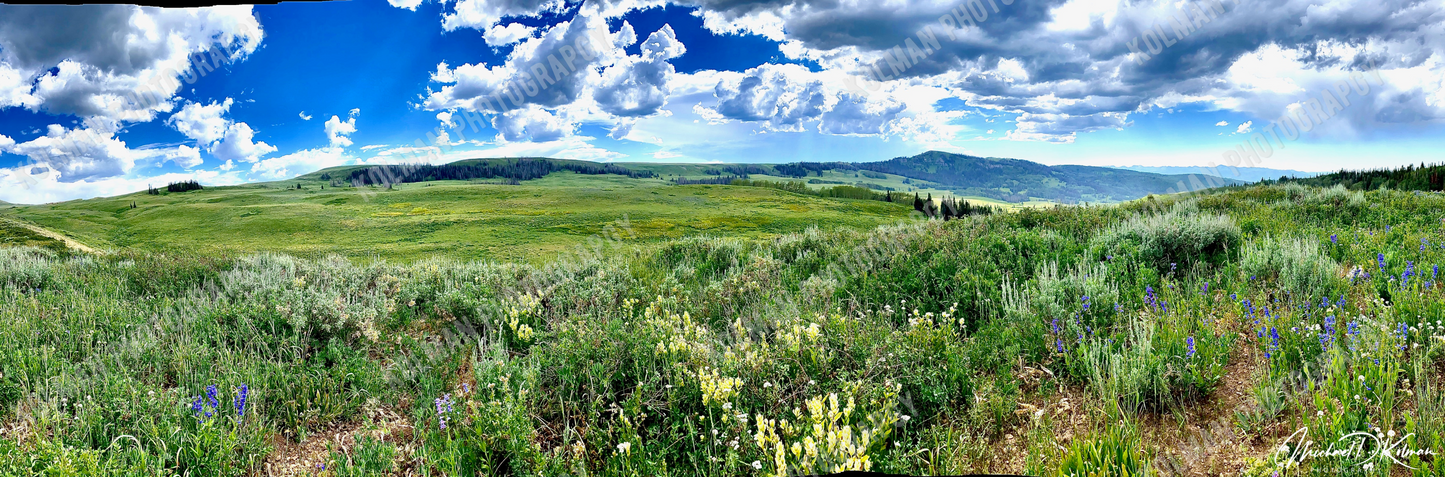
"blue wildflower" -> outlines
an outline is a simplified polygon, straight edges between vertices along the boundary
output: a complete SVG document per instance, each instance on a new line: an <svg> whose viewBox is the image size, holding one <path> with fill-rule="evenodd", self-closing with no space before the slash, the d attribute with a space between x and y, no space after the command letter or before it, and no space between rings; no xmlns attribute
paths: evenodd
<svg viewBox="0 0 1445 477"><path fill-rule="evenodd" d="M1335 244L1337 244L1338 243L1337 236L1336 234L1332 234L1330 237L1331 242Z"/></svg>
<svg viewBox="0 0 1445 477"><path fill-rule="evenodd" d="M238 416L244 416L249 390L247 384L241 384L237 397L234 403Z"/></svg>
<svg viewBox="0 0 1445 477"><path fill-rule="evenodd" d="M1335 328L1336 318L1332 315L1327 317L1326 316L1324 323L1319 339L1322 348L1327 349L1334 343Z"/></svg>
<svg viewBox="0 0 1445 477"><path fill-rule="evenodd" d="M1063 353L1064 351L1064 346L1062 340L1063 339L1056 339L1056 347L1059 353Z"/></svg>
<svg viewBox="0 0 1445 477"><path fill-rule="evenodd" d="M1271 327L1269 331L1271 342L1266 352L1266 358L1271 358L1273 353L1280 349L1280 336L1276 328Z"/></svg>
<svg viewBox="0 0 1445 477"><path fill-rule="evenodd" d="M1377 253L1377 261L1381 271L1385 271L1386 267L1386 261L1385 257L1383 253Z"/></svg>
<svg viewBox="0 0 1445 477"><path fill-rule="evenodd" d="M1196 354L1195 342L1194 337L1190 336L1187 340L1188 351L1186 355L1187 358L1192 358L1192 356Z"/></svg>

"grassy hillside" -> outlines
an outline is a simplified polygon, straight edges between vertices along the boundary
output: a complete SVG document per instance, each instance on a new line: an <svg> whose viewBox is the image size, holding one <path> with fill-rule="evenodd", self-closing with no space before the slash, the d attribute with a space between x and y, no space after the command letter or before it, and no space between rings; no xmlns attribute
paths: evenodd
<svg viewBox="0 0 1445 477"><path fill-rule="evenodd" d="M667 239L640 253L612 253L536 265L432 258L410 263L302 259L272 253L241 257L145 254L63 257L31 247L0 250L0 475L488 475L707 476L816 474L854 468L894 474L1159 475L1441 475L1445 468L1445 301L1437 266L1445 261L1445 197L1438 193L1354 192L1289 185L1253 187L1104 207L1063 207L867 229L810 230L766 240L730 237ZM1311 455L1280 473L1278 447L1302 428L1317 443L1357 432L1392 433L1399 463L1337 455ZM339 199L254 187L157 197L178 210L213 199L259 212ZM397 203L329 205L406 216L426 188L402 189ZM551 210L557 203L539 189L500 199ZM1364 457L1385 447L1365 439ZM59 212L99 220L84 208ZM435 185L453 198L463 186Z"/></svg>
<svg viewBox="0 0 1445 477"><path fill-rule="evenodd" d="M0 217L9 216L60 232L96 247L168 253L234 254L268 250L315 258L334 253L354 258L380 258L409 261L436 255L469 260L539 260L575 247L625 217L640 243L700 234L763 238L804 230L810 226L867 228L901 219L911 213L911 205L861 200L824 199L760 188L721 186L674 186L660 179L636 179L614 175L582 175L562 171L516 185L475 184L464 180L398 184L393 189L334 187L320 176L346 174L349 168L337 168L289 181L150 195L142 192L121 196L0 210Z"/></svg>
<svg viewBox="0 0 1445 477"><path fill-rule="evenodd" d="M1021 202L1034 198L1063 202L1113 202L1136 199L1149 195L1192 189L1189 175L1165 175L1111 168L1072 165L1052 166L1017 159L987 158L935 151L930 151L915 156L895 158L887 161L855 164L858 168L924 180L955 190L957 195L966 196L975 195L1013 202ZM1238 184L1243 182L1215 178L1215 184ZM1185 187L1179 187L1179 181L1184 181Z"/></svg>

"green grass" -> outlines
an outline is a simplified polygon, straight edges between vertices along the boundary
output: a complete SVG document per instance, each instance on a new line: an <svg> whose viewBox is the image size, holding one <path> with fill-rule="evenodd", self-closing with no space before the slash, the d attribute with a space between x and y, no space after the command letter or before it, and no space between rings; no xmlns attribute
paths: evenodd
<svg viewBox="0 0 1445 477"><path fill-rule="evenodd" d="M1274 475L1278 445L1302 427L1317 444L1354 432L1392 431L1407 438L1397 449L1444 452L1445 289L1433 267L1445 261L1445 195L1372 190L1340 204L1337 190L1263 186L1103 206L1029 209L957 220L854 227L843 218L795 233L717 224L707 236L689 235L660 211L631 225L652 244L633 253L612 248L571 260L485 261L439 253L414 260L373 261L267 253L230 257L209 250L155 253L139 238L119 254L63 256L30 246L0 249L0 475L266 475L269 463L296 462L298 475L494 475L707 476L816 474L852 469L898 474ZM402 221L476 212L469 190L533 212L535 229L498 229L496 237L600 234L612 221L605 211L654 204L787 216L813 204L870 207L880 203L815 200L752 188L650 186L630 191L562 175L522 187L418 183L353 204L355 197L252 186L136 199L143 214L171 211L197 221L214 205L294 220L335 210ZM1381 459L1367 472L1351 457L1312 457L1280 475L1441 475L1445 460L1429 455L1403 458L1415 472ZM102 209L84 200L30 212L108 230ZM383 240L427 222L317 240ZM284 219L228 232L259 247L266 239L240 233L286 229ZM445 243L445 228L416 235ZM238 217L211 222L223 230Z"/></svg>
<svg viewBox="0 0 1445 477"><path fill-rule="evenodd" d="M240 254L261 251L273 251L314 258L334 253L353 258L412 261L434 255L473 260L534 261L548 259L582 244L608 224L628 219L638 244L702 234L766 239L816 226L867 228L905 218L912 210L908 205L809 197L763 188L700 185L675 187L660 180L634 179L618 176L591 176L562 172L515 186L472 184L462 180L401 184L392 189L331 188L317 178L154 195L141 194L5 209L0 216L10 216L61 232L92 246L164 253Z"/></svg>

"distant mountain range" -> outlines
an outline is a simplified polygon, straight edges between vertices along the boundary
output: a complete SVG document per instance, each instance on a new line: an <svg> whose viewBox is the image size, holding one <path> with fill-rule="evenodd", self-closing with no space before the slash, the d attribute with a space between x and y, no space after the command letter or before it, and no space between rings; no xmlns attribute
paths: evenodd
<svg viewBox="0 0 1445 477"><path fill-rule="evenodd" d="M1232 168L1227 166L1220 166L1216 168L1211 168L1195 166L1190 167L1172 166L1139 166L1117 166L1116 168L1136 171L1177 175L1200 174L1216 175L1220 177L1248 182L1257 182L1263 180L1277 180L1282 177L1307 178L1327 174L1323 172L1312 172L1263 168L1245 167Z"/></svg>
<svg viewBox="0 0 1445 477"><path fill-rule="evenodd" d="M953 190L960 195L973 195L1020 203L1032 197L1067 203L1080 202L1113 202L1137 199L1152 194L1163 194L1198 188L1202 185L1236 185L1245 181L1203 177L1198 174L1164 174L1115 168L1073 165L1051 166L1018 159L988 158L936 151L930 151L911 157L900 157L881 162L853 163L860 169L899 175L932 182Z"/></svg>

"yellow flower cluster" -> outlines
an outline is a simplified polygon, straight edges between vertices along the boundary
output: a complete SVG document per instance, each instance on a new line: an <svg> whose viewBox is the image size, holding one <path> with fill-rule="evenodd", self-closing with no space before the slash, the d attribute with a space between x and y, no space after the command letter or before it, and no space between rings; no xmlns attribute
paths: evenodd
<svg viewBox="0 0 1445 477"><path fill-rule="evenodd" d="M887 440L896 421L896 387L887 397L887 402L881 411L868 416L866 420L853 419L856 407L852 394L857 390L855 385L847 391L846 405L841 406L837 392L811 398L806 401L807 417L797 407L793 411L796 421L769 419L760 414L756 418L755 442L763 452L772 454L772 475L833 473L853 470L869 471L872 463L868 452L875 445Z"/></svg>
<svg viewBox="0 0 1445 477"><path fill-rule="evenodd" d="M534 317L541 304L541 295L533 295L530 291L517 298L516 302L507 307L507 323L516 338L525 343L530 343L535 335L534 329L520 320L525 317Z"/></svg>
<svg viewBox="0 0 1445 477"><path fill-rule="evenodd" d="M741 386L741 379L720 376L715 369L706 366L698 375L703 395L703 402L705 406L714 403L730 403L731 398L737 394L737 388Z"/></svg>

